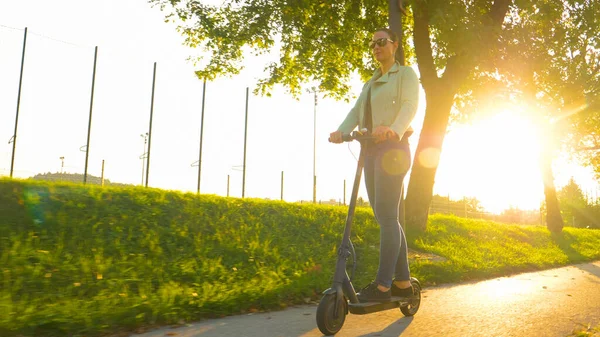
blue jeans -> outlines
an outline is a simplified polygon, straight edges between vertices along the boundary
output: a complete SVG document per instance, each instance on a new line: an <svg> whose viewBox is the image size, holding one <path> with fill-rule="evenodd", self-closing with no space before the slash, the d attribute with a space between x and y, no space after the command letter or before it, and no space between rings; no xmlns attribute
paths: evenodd
<svg viewBox="0 0 600 337"><path fill-rule="evenodd" d="M408 260L408 250L405 235L398 219L399 215L399 206L402 195L403 182L411 163L410 149L407 142L402 142L389 140L380 143L367 145L364 170L365 182L369 200L376 219L380 227L380 255L378 272L375 282L386 287L391 287L393 279L404 281L410 280L410 274Z"/></svg>

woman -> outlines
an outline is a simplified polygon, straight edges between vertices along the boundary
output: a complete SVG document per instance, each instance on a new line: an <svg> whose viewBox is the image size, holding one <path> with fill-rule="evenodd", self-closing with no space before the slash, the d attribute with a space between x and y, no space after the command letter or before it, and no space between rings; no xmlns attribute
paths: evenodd
<svg viewBox="0 0 600 337"><path fill-rule="evenodd" d="M363 144L366 148L364 175L369 200L380 228L380 255L378 272L375 280L357 294L361 302L377 301L381 302L390 301L392 296L411 297L413 294L408 263L406 238L398 219L399 205L402 195L403 180L410 166L410 153L408 137L412 132L410 124L415 115L418 103L419 81L412 68L400 65L395 59L395 53L399 43L396 33L386 28L376 30L370 45L374 56L380 65L370 80L365 85L355 105L337 130L329 135L332 143L342 143L342 134L350 133L357 125L360 129L367 128L375 140L369 144Z"/></svg>

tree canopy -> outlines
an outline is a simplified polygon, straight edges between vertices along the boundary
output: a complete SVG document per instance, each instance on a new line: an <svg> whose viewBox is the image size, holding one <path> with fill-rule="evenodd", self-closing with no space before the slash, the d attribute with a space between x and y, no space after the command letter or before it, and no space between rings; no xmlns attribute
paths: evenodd
<svg viewBox="0 0 600 337"><path fill-rule="evenodd" d="M211 80L216 77L237 74L242 68L244 58L251 54L262 54L277 51L279 59L265 64L266 77L257 82L257 92L268 95L274 84L284 85L294 96L301 92L303 83L317 83L321 92L336 99L347 98L351 76L358 73L364 81L371 76L375 66L368 47L370 36L377 28L388 27L388 5L386 1L369 0L361 1L343 0L339 1L321 0L226 0L216 6L197 0L148 0L152 5L159 6L166 14L167 20L176 22L188 46L205 51L205 56L193 59L201 65L197 72L198 77ZM457 55L472 55L473 47L488 43L490 26L482 30L483 21L491 19L486 15L491 9L493 1L450 0L446 1L428 1L429 31L431 35L431 53L434 71L441 74ZM404 38L403 44L407 60L415 62L413 36L413 7L410 1L405 1L407 16L403 21Z"/></svg>
<svg viewBox="0 0 600 337"><path fill-rule="evenodd" d="M196 72L198 76L210 80L216 77L236 74L242 69L243 59L250 54L264 54L278 49L278 60L265 64L266 77L257 82L257 92L268 95L274 84L280 84L287 88L292 95L299 95L303 84L317 83L320 91L337 99L344 98L348 92L351 76L357 72L365 79L371 76L374 66L368 47L371 33L378 28L387 26L387 3L380 1L337 1L247 0L243 1L227 0L218 5L210 5L194 0L149 0L152 4L160 6L167 13L167 19L176 21L187 45L194 48L198 47L206 52L206 59L195 59L206 64Z"/></svg>

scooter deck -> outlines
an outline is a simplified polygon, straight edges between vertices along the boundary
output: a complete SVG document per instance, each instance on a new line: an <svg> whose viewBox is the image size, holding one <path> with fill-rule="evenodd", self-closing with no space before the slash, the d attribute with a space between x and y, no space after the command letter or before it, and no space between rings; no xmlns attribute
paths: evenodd
<svg viewBox="0 0 600 337"><path fill-rule="evenodd" d="M349 303L348 309L350 313L359 315L366 314L386 310L393 309L409 305L409 301L404 298L400 297L392 297L391 301L387 302L376 302L354 303Z"/></svg>

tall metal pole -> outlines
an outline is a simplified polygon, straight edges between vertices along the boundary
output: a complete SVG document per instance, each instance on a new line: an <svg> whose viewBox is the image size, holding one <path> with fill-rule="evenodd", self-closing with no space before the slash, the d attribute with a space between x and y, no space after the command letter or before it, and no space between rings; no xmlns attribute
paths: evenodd
<svg viewBox="0 0 600 337"><path fill-rule="evenodd" d="M25 54L26 50L27 30L27 26L24 31L24 35L22 55L20 74L17 103L15 123L14 133L12 139L12 145L13 143L11 161L10 175L11 179L13 177L14 165L16 146L17 134L20 103L22 87L22 83L24 66Z"/></svg>
<svg viewBox="0 0 600 337"><path fill-rule="evenodd" d="M230 183L230 175L227 175L227 197L229 197Z"/></svg>
<svg viewBox="0 0 600 337"><path fill-rule="evenodd" d="M104 184L104 174L105 164L105 160L102 160L101 177L101 185L103 188Z"/></svg>
<svg viewBox="0 0 600 337"><path fill-rule="evenodd" d="M90 107L89 114L88 130L86 148L85 166L83 183L85 184L87 183L88 161L89 157L90 137L92 121L93 101L94 97L94 93L96 73L97 58L98 50L98 45L95 48L94 58L93 71L91 91Z"/></svg>
<svg viewBox="0 0 600 337"><path fill-rule="evenodd" d="M343 192L343 205L347 204L346 203L346 179L344 179Z"/></svg>
<svg viewBox="0 0 600 337"><path fill-rule="evenodd" d="M153 78L152 87L151 104L150 115L149 130L148 145L146 171L146 176L145 187L148 187L148 181L150 166L150 158L151 146L152 130L153 112L154 104L155 88L156 72L156 68L157 64L155 61L154 63Z"/></svg>
<svg viewBox="0 0 600 337"><path fill-rule="evenodd" d="M203 84L202 100L201 121L200 138L199 153L198 170L197 191L198 195L200 192L201 174L202 160L202 156L203 134L204 119L205 103L206 79L204 79Z"/></svg>
<svg viewBox="0 0 600 337"><path fill-rule="evenodd" d="M242 193L242 198L246 197L245 196L245 191L246 169L246 158L247 140L247 136L248 114L248 105L249 93L249 89L247 86L246 91L246 103L245 124L244 145L244 151L243 168L243 172Z"/></svg>

